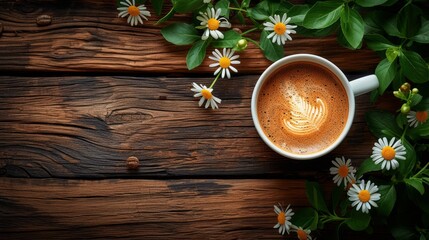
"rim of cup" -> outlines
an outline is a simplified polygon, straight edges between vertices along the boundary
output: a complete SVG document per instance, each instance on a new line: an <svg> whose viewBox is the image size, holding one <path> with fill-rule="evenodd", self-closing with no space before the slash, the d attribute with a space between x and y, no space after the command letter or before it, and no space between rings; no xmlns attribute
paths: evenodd
<svg viewBox="0 0 429 240"><path fill-rule="evenodd" d="M297 160L311 160L322 156L330 152L334 149L344 140L350 129L354 118L355 110L355 98L348 79L342 71L334 64L325 58L311 54L295 54L284 57L273 63L266 69L264 71L257 81L252 94L251 103L251 112L254 125L259 135L262 139L272 150L285 157ZM334 142L328 147L316 152L308 154L296 154L282 149L273 143L271 141L265 134L259 123L257 108L257 102L260 90L263 85L276 70L290 63L299 61L310 62L323 66L336 75L341 82L346 92L348 100L348 118L343 130Z"/></svg>

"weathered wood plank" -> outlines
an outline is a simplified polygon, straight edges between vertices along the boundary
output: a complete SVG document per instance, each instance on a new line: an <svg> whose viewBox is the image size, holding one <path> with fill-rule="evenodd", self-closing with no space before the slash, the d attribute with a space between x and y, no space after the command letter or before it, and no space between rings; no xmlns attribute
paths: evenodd
<svg viewBox="0 0 429 240"><path fill-rule="evenodd" d="M270 150L259 138L252 122L250 111L250 99L253 88L258 76L252 75L228 80L220 80L215 87L214 94L223 100L219 110L198 108L197 99L193 98L190 90L193 79L181 78L103 77L0 77L0 167L3 175L21 177L78 177L91 178L143 176L148 177L213 176L305 177L323 169L327 171L334 156L347 156L358 162L368 157L371 152L372 138L364 121L364 112L375 107L369 103L368 95L358 97L356 114L354 125L345 141L330 154L317 160L306 162L287 160ZM141 166L138 171L128 171L124 161L130 156L137 156L141 161ZM210 79L197 79L200 83L209 84Z"/></svg>
<svg viewBox="0 0 429 240"><path fill-rule="evenodd" d="M295 211L309 204L305 197L304 180L249 179L245 180L191 180L187 179L162 181L158 180L90 180L16 179L2 177L0 181L0 239L110 239L114 238L127 239L278 239L282 238L273 227L276 223L277 219L272 206L277 203L290 204ZM312 233L313 237L328 239L333 230ZM363 234L346 232L345 239L362 239ZM380 235L380 229L376 228L374 238L391 239L386 235ZM287 239L297 239L291 234Z"/></svg>
<svg viewBox="0 0 429 240"><path fill-rule="evenodd" d="M0 9L0 22L4 27L3 33L0 39L0 71L28 72L32 71L47 72L124 72L160 74L167 74L188 73L185 61L188 46L175 46L164 41L159 29L172 22L188 21L189 16L183 15L176 16L169 22L159 25L154 25L159 18L153 13L144 26L134 27L127 25L126 20L118 18L115 1L93 0L61 1L48 0L30 1L9 0L3 3ZM373 71L379 59L374 53L368 50L352 51L339 46L334 36L314 39L296 35L292 42L288 42L285 48L285 54L306 53L318 54L331 60L344 70L356 72L363 71ZM258 73L262 72L270 63L254 45L250 44L249 49L240 54L242 63L238 68L241 74ZM52 25L41 27L36 25L36 18L42 14L47 14L53 17ZM214 70L209 68L210 60L206 59L201 66L191 72L210 73ZM246 29L250 26L234 24L235 27ZM251 38L260 39L257 34ZM149 10L153 11L149 5Z"/></svg>

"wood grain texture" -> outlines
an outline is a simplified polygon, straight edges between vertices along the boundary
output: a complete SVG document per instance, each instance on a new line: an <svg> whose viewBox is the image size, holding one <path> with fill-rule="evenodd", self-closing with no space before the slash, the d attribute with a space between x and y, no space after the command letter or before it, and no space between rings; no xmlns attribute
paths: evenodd
<svg viewBox="0 0 429 240"><path fill-rule="evenodd" d="M20 0L2 2L0 9L0 22L4 27L3 33L0 39L0 71L29 72L113 72L146 73L162 75L170 75L188 73L185 60L189 46L175 46L165 41L160 32L161 28L173 22L189 22L189 15L177 15L169 22L158 25L154 24L161 18L154 14L153 9L148 5L152 15L144 26L132 27L126 24L126 19L118 18L115 1L93 0L62 1L48 0L26 1ZM303 37L298 34L293 36L294 40L287 43L284 49L286 55L298 53L311 53L320 55L332 61L345 71L362 72L372 72L380 59L372 52L365 49L357 51L348 50L338 45L335 36L320 38ZM238 68L240 74L261 73L271 62L265 59L261 52L252 43L245 52L240 53L241 64ZM52 16L52 24L48 26L38 27L35 19L43 13ZM207 74L213 73L213 69L209 68L210 61L207 57L202 65L189 73L202 73ZM235 23L233 26L244 30L251 27ZM258 40L260 36L256 33L251 38ZM207 54L210 54L212 49L208 49ZM167 6L164 12L169 10Z"/></svg>
<svg viewBox="0 0 429 240"><path fill-rule="evenodd" d="M0 238L7 239L134 239L283 239L273 227L278 219L273 210L273 205L279 203L283 205L290 204L295 212L309 203L301 197L305 195L304 180L256 180L252 179L242 180L191 180L187 179L162 181L158 180L80 180L24 179L0 178ZM362 239L366 234L345 232L342 236L346 239ZM332 239L327 230L320 232L313 232L312 236L318 239ZM379 239L390 239L385 235L380 235L380 229L375 229L375 236ZM296 239L296 235L292 234L285 239Z"/></svg>
<svg viewBox="0 0 429 240"><path fill-rule="evenodd" d="M373 143L373 138L364 121L364 113L376 107L369 103L368 95L357 97L357 108L353 127L344 141L339 147L325 157L307 162L288 160L275 153L266 146L259 137L254 127L250 111L250 99L253 88L258 76L250 75L245 77L238 77L233 80L221 80L217 83L214 94L223 100L219 110L198 108L198 99L194 99L190 90L192 80L204 84L209 84L211 79L167 78L125 77L0 77L0 167L3 175L18 177L64 177L93 178L116 177L209 177L218 176L243 178L247 176L262 177L306 177L318 172L328 171L332 159L337 156L351 157L358 163L370 156ZM126 160L130 155L140 158L141 165L138 171L129 171L126 167Z"/></svg>

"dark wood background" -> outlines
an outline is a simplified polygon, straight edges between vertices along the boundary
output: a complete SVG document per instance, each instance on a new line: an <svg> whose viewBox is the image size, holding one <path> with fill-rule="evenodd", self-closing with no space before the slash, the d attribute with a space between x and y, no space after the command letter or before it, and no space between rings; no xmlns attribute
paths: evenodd
<svg viewBox="0 0 429 240"><path fill-rule="evenodd" d="M356 166L370 155L374 139L369 132L364 120L364 112L378 107L391 108L392 101L378 101L375 105L370 103L368 94L358 97L356 115L352 129L343 143L331 153L319 159L308 161L288 160L270 150L259 138L253 126L250 111L250 99L254 84L262 72L270 63L253 44L240 55L239 73L231 79L220 80L214 89L222 101L219 111L199 108L190 90L192 82L210 85L213 70L206 59L196 70L186 70L185 58L188 47L173 46L163 39L160 29L167 24L155 25L158 18L149 4L151 16L144 26L132 27L126 24L126 19L118 18L115 1L91 0L62 1L46 0L29 1L19 0L0 1L0 159L0 239L93 239L100 238L167 239L281 239L273 227L277 219L272 206L279 202L297 209L308 205L305 194L305 180L318 180L327 191L333 185L329 173L330 161L339 156L351 157ZM286 55L297 53L312 53L325 57L339 66L351 79L373 72L380 58L368 50L353 51L338 46L335 36L320 38L303 37L298 34L285 47ZM126 160L130 155L140 158L140 169L132 171L127 169ZM52 16L52 25L37 27L36 18L43 13ZM187 21L188 15L176 15L171 21ZM244 29L249 26L234 25ZM317 239L327 239L320 234Z"/></svg>

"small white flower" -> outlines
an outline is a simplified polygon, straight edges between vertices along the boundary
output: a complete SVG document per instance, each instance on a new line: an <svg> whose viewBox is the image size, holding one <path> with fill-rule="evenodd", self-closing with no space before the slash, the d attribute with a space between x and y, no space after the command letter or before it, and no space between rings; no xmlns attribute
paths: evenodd
<svg viewBox="0 0 429 240"><path fill-rule="evenodd" d="M428 111L410 111L407 116L408 122L411 127L417 127L417 126L426 122L428 118Z"/></svg>
<svg viewBox="0 0 429 240"><path fill-rule="evenodd" d="M377 164L382 163L381 169L387 168L385 169L390 170L390 168L395 169L399 166L399 162L396 160L405 160L406 150L402 144L399 138L395 143L395 136L388 143L387 137L378 139L378 142L375 142L373 149L373 152L371 156L372 160Z"/></svg>
<svg viewBox="0 0 429 240"><path fill-rule="evenodd" d="M345 187L347 184L352 182L355 179L354 174L357 170L352 166L351 165L351 158L346 161L345 160L344 156L341 158L335 158L335 161L332 161L332 164L335 166L330 168L330 174L331 174L335 175L333 179L334 183L336 183L339 187L341 184L342 181Z"/></svg>
<svg viewBox="0 0 429 240"><path fill-rule="evenodd" d="M291 225L292 225L290 221L294 213L290 207L290 205L289 204L285 210L284 211L280 204L279 203L279 206L275 205L274 206L274 211L277 215L277 219L278 223L273 227L279 229L279 234L285 235L284 234L286 231L289 235L289 233Z"/></svg>
<svg viewBox="0 0 429 240"><path fill-rule="evenodd" d="M311 230L309 229L303 229L302 227L298 227L294 225L292 225L292 231L297 233L297 238L300 240L312 240L312 237L310 236Z"/></svg>
<svg viewBox="0 0 429 240"><path fill-rule="evenodd" d="M223 51L223 55L217 48L216 50L212 52L213 56L209 56L210 59L216 61L215 63L209 65L209 67L218 67L216 71L215 70L214 75L217 75L222 69L221 75L223 79L226 75L229 79L231 76L229 69L230 69L235 72L239 72L236 68L231 65L234 64L240 64L240 61L238 61L239 55L234 55L235 51L232 49L225 49L224 47Z"/></svg>
<svg viewBox="0 0 429 240"><path fill-rule="evenodd" d="M203 0L204 3L210 3L212 1L210 0Z"/></svg>
<svg viewBox="0 0 429 240"><path fill-rule="evenodd" d="M221 99L220 99L216 97L212 94L213 89L212 88L208 88L204 85L201 84L199 85L194 82L193 84L193 88L191 88L191 91L195 92L194 97L201 97L199 104L200 108L207 99L206 105L205 103L205 108L207 108L211 105L212 109L217 109L218 107L217 103L221 103Z"/></svg>
<svg viewBox="0 0 429 240"><path fill-rule="evenodd" d="M222 17L220 17L221 9L207 8L206 12L200 12L200 16L197 16L197 19L202 22L200 24L202 28L206 28L202 36L202 40L206 40L210 35L215 39L219 39L217 38L223 39L224 35L219 31L219 27L225 27L230 29L231 25L226 18Z"/></svg>
<svg viewBox="0 0 429 240"><path fill-rule="evenodd" d="M267 37L268 39L272 38L272 42L275 43L277 42L278 45L284 45L287 40L292 40L290 34L295 34L296 32L295 30L291 30L297 27L296 25L287 25L291 19L290 16L288 19L286 13L284 13L281 19L279 15L275 14L274 17L270 16L269 18L271 22L266 22L262 24L265 26L264 30L271 31L273 31Z"/></svg>
<svg viewBox="0 0 429 240"><path fill-rule="evenodd" d="M379 207L378 206L375 201L381 200L380 199L381 194L378 192L378 188L373 182L372 184L370 180L365 184L365 180L362 180L359 185L355 184L349 189L347 193L349 197L349 199L352 203L352 207L358 206L355 208L358 212L361 208L363 213L368 213L371 208L371 206L375 207Z"/></svg>
<svg viewBox="0 0 429 240"><path fill-rule="evenodd" d="M128 16L127 23L128 23L132 26L137 25L139 21L142 25L144 23L143 22L142 18L148 21L147 16L151 16L150 12L145 9L147 8L143 5L135 6L135 0L125 0L125 2L121 0L120 4L126 6L117 8L120 12L117 17L124 17Z"/></svg>

